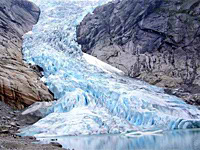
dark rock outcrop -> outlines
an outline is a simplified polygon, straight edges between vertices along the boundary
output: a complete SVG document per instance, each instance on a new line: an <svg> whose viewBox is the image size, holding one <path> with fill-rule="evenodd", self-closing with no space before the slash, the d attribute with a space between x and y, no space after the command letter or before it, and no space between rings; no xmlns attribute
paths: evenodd
<svg viewBox="0 0 200 150"><path fill-rule="evenodd" d="M0 100L5 102L14 108L23 109L23 108L32 104L37 101L49 101L53 100L53 97L48 90L48 88L41 82L39 78L38 71L34 70L27 64L22 61L22 55L21 51L22 45L22 36L27 32L31 30L33 25L37 23L39 17L40 11L38 7L32 3L25 0L1 0L0 3Z"/></svg>
<svg viewBox="0 0 200 150"><path fill-rule="evenodd" d="M77 42L82 45L82 50L124 71L128 75L132 77L136 77L155 85L167 88L169 93L174 93L178 96L183 98L190 103L200 104L200 78L200 1L198 0L117 0L96 8L92 14L88 14L77 28ZM172 89L180 89L175 91L169 92Z"/></svg>

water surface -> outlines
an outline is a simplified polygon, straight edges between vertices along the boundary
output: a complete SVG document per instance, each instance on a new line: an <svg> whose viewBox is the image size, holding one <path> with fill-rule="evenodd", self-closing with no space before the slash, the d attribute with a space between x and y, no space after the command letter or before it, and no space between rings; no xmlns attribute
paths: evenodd
<svg viewBox="0 0 200 150"><path fill-rule="evenodd" d="M77 150L200 150L200 129L193 129L191 130L182 130L166 131L162 133L153 134L149 135L140 135L133 137L129 137L122 135L109 135L87 136L72 136L48 138L37 138L43 143L48 143L54 141L55 141L63 145L64 148L67 148Z"/></svg>

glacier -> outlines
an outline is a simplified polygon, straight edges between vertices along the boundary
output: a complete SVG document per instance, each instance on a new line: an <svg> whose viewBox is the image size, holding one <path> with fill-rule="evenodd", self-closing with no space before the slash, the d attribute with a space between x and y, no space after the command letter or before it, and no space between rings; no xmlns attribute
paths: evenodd
<svg viewBox="0 0 200 150"><path fill-rule="evenodd" d="M109 2L109 0L30 0L40 7L41 11L39 22L34 26L32 31L28 33L24 36L23 51L23 56L27 63L36 64L44 69L42 80L54 94L56 100L46 109L41 111L44 117L34 124L21 130L21 135L41 137L71 135L82 135L128 133L136 131L159 130L168 130L192 128L200 128L200 108L186 104L183 100L173 96L165 94L163 89L129 77L125 76L123 72L89 55L83 53L80 46L76 42L76 27L86 14L93 12L94 8L105 3Z"/></svg>

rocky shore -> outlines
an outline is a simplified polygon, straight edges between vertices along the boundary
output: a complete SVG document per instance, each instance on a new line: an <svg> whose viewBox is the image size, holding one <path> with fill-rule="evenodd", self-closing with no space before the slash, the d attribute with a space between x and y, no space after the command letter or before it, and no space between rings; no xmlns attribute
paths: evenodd
<svg viewBox="0 0 200 150"><path fill-rule="evenodd" d="M29 116L23 116L21 115L21 111L12 109L6 104L0 101L0 110L1 114L0 121L0 150L37 150L35 149L42 150L61 150L62 148L61 149L62 146L57 143L53 142L49 144L33 144L36 143L40 143L33 137L22 137L15 134L18 132L18 129L22 128L35 122L38 118L33 117Z"/></svg>

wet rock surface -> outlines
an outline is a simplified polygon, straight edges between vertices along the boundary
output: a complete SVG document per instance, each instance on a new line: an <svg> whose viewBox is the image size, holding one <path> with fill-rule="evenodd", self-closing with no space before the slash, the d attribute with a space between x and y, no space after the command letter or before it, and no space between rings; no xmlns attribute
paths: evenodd
<svg viewBox="0 0 200 150"><path fill-rule="evenodd" d="M48 89L40 79L41 74L39 72L40 68L36 67L32 67L29 65L23 62L21 50L22 46L22 36L27 32L31 30L33 25L37 23L39 17L40 11L38 7L32 3L25 0L1 0L0 3L0 100L8 104L14 108L23 109L23 108L32 104L37 101L49 101L53 100L53 96L48 90Z"/></svg>
<svg viewBox="0 0 200 150"><path fill-rule="evenodd" d="M124 71L128 75L132 77L141 79L155 85L172 90L177 89L182 92L177 95L192 103L196 100L195 104L199 104L199 92L194 92L196 88L200 85L200 64L199 60L200 56L200 0L148 0L150 1L142 0L122 0L124 1L116 0L103 6L96 8L92 14L88 14L77 28L77 42L82 45L82 50Z"/></svg>

